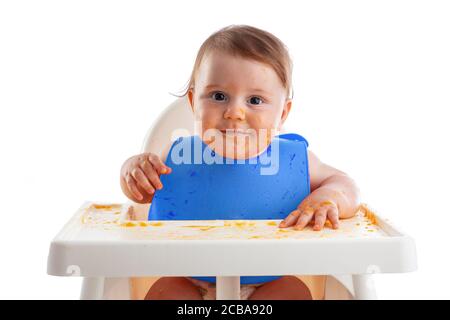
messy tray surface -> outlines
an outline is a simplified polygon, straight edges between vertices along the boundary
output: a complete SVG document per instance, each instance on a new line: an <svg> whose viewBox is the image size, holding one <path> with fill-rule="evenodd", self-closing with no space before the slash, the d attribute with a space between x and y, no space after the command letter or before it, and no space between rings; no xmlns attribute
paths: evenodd
<svg viewBox="0 0 450 320"><path fill-rule="evenodd" d="M415 245L413 239L399 231L391 223L375 214L363 204L353 218L341 220L339 229L331 229L329 222L321 231L315 231L309 226L302 230L277 227L281 220L143 220L134 219L142 214L138 205L86 202L53 240L50 247L47 273L62 276L72 275L74 266L81 276L108 276L112 277L166 275L204 276L310 274L365 274L375 266L379 272L408 272L416 269Z"/></svg>
<svg viewBox="0 0 450 320"><path fill-rule="evenodd" d="M85 204L75 216L74 226L78 231L78 238L89 239L95 239L101 234L104 240L119 238L133 240L208 240L243 239L253 240L264 239L324 239L347 238L364 238L383 237L388 236L377 223L375 216L371 210L365 205L361 205L353 218L342 220L338 229L332 229L328 220L321 231L314 231L310 225L302 230L296 230L292 227L284 228L277 227L281 220L188 220L135 221L130 219L133 214L131 206L124 204L99 204L90 202Z"/></svg>

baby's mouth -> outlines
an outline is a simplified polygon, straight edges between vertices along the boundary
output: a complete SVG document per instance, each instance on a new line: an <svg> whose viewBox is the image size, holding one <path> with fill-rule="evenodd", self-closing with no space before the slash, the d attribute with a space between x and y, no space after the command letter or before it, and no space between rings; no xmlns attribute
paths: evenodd
<svg viewBox="0 0 450 320"><path fill-rule="evenodd" d="M220 132L225 135L233 135L231 136L239 135L243 135L247 136L251 135L251 130L245 129L221 129Z"/></svg>

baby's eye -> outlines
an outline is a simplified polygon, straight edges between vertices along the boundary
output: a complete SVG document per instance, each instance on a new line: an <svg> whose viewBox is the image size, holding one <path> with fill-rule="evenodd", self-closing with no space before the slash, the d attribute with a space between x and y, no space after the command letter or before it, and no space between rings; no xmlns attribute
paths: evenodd
<svg viewBox="0 0 450 320"><path fill-rule="evenodd" d="M212 94L212 98L217 101L224 101L226 98L225 94L221 92L215 92Z"/></svg>
<svg viewBox="0 0 450 320"><path fill-rule="evenodd" d="M263 103L263 101L260 97L254 96L250 98L249 101L250 104L258 105Z"/></svg>

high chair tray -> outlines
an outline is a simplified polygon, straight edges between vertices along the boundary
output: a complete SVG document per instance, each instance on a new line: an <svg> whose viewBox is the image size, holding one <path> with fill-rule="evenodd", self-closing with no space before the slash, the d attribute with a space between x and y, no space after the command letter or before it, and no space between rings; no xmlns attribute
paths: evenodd
<svg viewBox="0 0 450 320"><path fill-rule="evenodd" d="M130 220L135 214L134 206L127 204L101 204L87 201L64 227L51 243L48 260L48 274L59 276L109 277L168 276L222 276L293 275L364 274L379 272L386 273L414 271L417 267L414 240L401 232L385 219L380 218L364 205L360 207L355 217L340 221L340 229L332 230L328 223L322 231L313 231L309 226L301 231L277 227L281 220L241 220L141 221Z"/></svg>

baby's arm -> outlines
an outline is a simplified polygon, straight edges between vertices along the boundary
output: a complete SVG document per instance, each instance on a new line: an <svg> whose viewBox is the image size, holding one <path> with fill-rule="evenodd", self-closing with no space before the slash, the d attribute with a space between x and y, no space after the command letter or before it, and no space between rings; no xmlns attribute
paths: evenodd
<svg viewBox="0 0 450 320"><path fill-rule="evenodd" d="M339 218L348 218L354 216L359 205L359 189L354 181L345 173L322 162L319 159L313 152L308 151L308 156L310 179L311 194L303 200L296 210L292 212L280 223L280 227L287 227L295 224L295 229L303 229L314 217L314 230L321 230L323 227L328 217L334 228L338 227Z"/></svg>

